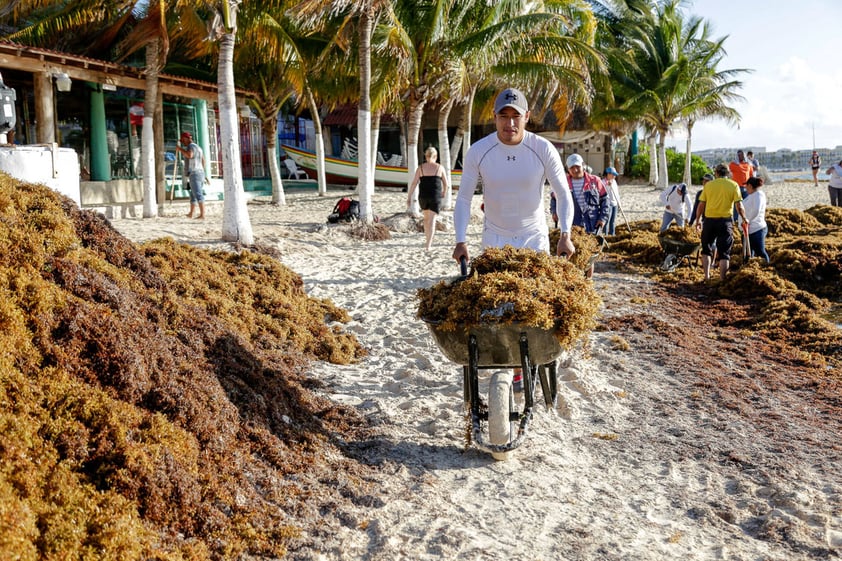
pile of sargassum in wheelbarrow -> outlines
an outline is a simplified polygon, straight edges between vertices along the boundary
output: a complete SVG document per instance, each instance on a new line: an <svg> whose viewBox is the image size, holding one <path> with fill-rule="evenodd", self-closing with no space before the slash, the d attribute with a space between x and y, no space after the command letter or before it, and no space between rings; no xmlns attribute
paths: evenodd
<svg viewBox="0 0 842 561"><path fill-rule="evenodd" d="M592 262L591 250L599 251L601 247L582 232L575 232L572 238L578 254L577 261L529 250L515 249L510 246L488 249L473 260L466 275L418 291L418 317L427 323L437 344L448 359L463 365L464 401L470 414L471 424L467 439L500 461L522 443L532 418L533 393L540 383L547 409L554 410L557 395L556 362L562 351L569 348L595 327L595 318L601 302L591 280L584 275L583 268ZM490 377L487 391L479 382L480 370L497 370ZM522 371L522 388L518 388L512 377L514 367Z"/></svg>

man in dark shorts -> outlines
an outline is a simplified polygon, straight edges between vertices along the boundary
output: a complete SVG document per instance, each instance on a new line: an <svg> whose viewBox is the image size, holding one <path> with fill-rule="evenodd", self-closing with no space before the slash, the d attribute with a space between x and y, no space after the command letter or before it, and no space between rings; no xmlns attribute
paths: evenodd
<svg viewBox="0 0 842 561"><path fill-rule="evenodd" d="M699 198L699 203L696 213L695 220L697 229L701 229L702 259L705 281L710 278L712 260L715 248L717 253L720 275L720 279L724 280L730 264L730 255L733 245L733 226L732 209L736 208L737 212L743 221L743 225L747 230L747 222L742 203L742 198L738 183L728 178L729 170L725 164L718 164L715 170L716 179L706 183Z"/></svg>

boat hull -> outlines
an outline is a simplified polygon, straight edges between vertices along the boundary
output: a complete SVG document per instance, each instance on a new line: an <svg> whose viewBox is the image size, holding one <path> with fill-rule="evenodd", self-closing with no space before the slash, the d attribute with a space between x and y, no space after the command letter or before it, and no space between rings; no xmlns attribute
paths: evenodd
<svg viewBox="0 0 842 561"><path fill-rule="evenodd" d="M327 184L356 185L358 181L358 166L356 161L345 160L325 155L325 172ZM410 178L406 167L377 165L375 169L375 186L388 187L406 187ZM294 160L298 167L305 171L310 179L317 179L316 167L316 157L315 153L286 145L282 145L283 150ZM458 187L461 179L461 170L452 170L451 175L453 187Z"/></svg>

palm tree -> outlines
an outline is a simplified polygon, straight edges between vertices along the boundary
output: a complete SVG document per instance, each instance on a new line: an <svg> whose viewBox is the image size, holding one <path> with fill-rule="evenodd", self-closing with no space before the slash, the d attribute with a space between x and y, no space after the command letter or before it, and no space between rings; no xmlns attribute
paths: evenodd
<svg viewBox="0 0 842 561"><path fill-rule="evenodd" d="M223 158L224 199L222 233L222 240L237 242L248 247L255 242L246 206L246 201L242 178L239 138L239 126L236 103L233 65L234 51L236 39L238 6L241 0L220 0L218 16L211 24L211 32L219 42L218 80L220 138Z"/></svg>
<svg viewBox="0 0 842 561"><path fill-rule="evenodd" d="M743 69L719 70L717 68L725 54L723 43L727 37L712 41L707 40L709 33L706 24L697 45L697 50L693 55L695 75L691 82L690 101L686 108L683 121L687 131L684 174L683 182L691 185L692 133L693 126L698 119L713 118L722 118L730 125L739 124L740 114L732 107L727 104L744 99L734 91L742 86L742 82L732 79L735 75L748 71Z"/></svg>
<svg viewBox="0 0 842 561"><path fill-rule="evenodd" d="M418 162L418 138L425 106L439 107L439 151L446 166L450 161L446 128L447 114L453 105L460 107L463 152L470 146L470 138L463 135L470 129L470 119L477 91L481 88L499 89L503 85L514 83L531 92L533 112L539 118L559 92L565 91L584 103L590 98L589 67L601 67L600 55L592 48L592 35L588 30L592 20L586 9L568 2L527 2L512 0L491 3L475 0L427 5L423 2L408 0L397 3L396 11L407 39L407 48L412 57L410 89L407 96L409 169ZM416 200L412 209L417 210Z"/></svg>
<svg viewBox="0 0 842 561"><path fill-rule="evenodd" d="M595 130L610 131L613 141L626 137L639 128L642 118L642 108L635 104L627 104L623 94L628 90L616 87L615 77L623 75L625 70L633 64L634 45L629 39L632 30L652 19L653 5L647 0L615 0L611 2L593 2L593 10L598 23L596 38L597 47L605 54L608 71L607 76L596 76L603 79L595 86L595 95L589 117L590 123ZM650 173L653 186L657 181L657 167L655 158L651 158ZM615 161L616 154L615 149L616 143L612 141L611 163Z"/></svg>
<svg viewBox="0 0 842 561"><path fill-rule="evenodd" d="M283 105L296 93L304 89L305 73L297 48L295 32L290 19L285 17L289 2L274 0L247 2L238 16L242 25L238 27L239 37L239 47L235 52L235 77L239 85L257 93L250 105L258 115L267 145L267 155L272 186L272 203L278 205L287 204L279 167L277 144L278 115Z"/></svg>
<svg viewBox="0 0 842 561"><path fill-rule="evenodd" d="M709 39L708 27L700 17L692 16L685 20L681 10L681 0L671 0L657 6L651 18L640 18L640 24L629 31L628 40L633 49L630 61L614 76L625 100L624 107L638 106L644 128L653 133L657 133L657 153L659 170L658 187L665 188L668 182L665 143L666 137L674 125L691 116L696 118L711 110L724 116L735 114L723 103L736 95L733 90L741 84L726 79L741 70L718 72L714 69L722 57L722 40L714 42ZM711 96L702 95L709 91Z"/></svg>
<svg viewBox="0 0 842 561"><path fill-rule="evenodd" d="M360 220L368 225L374 222L374 216L371 200L374 189L374 153L371 144L372 138L371 67L372 33L379 13L388 4L388 0L304 0L295 9L298 13L298 17L312 25L319 21L325 22L331 15L339 18L342 28L356 26L359 79L358 115L357 123L358 135L358 183L357 188L360 200Z"/></svg>

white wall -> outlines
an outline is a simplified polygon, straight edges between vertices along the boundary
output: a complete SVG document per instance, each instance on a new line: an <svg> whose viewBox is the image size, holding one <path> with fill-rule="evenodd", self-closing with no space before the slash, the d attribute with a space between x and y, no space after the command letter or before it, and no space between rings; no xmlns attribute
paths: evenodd
<svg viewBox="0 0 842 561"><path fill-rule="evenodd" d="M16 146L0 147L0 170L16 178L26 182L43 184L69 197L81 207L80 192L80 169L76 152L70 148L59 148L54 145L26 145Z"/></svg>

